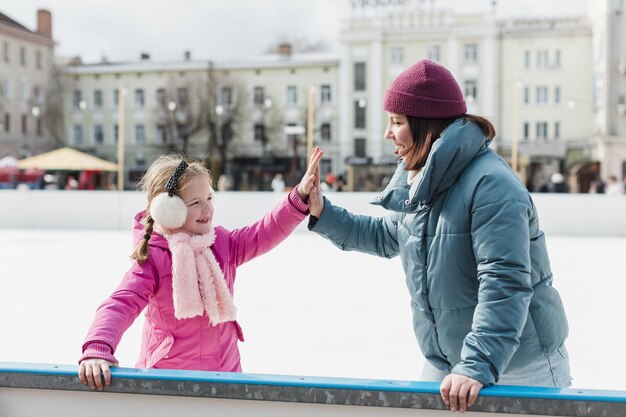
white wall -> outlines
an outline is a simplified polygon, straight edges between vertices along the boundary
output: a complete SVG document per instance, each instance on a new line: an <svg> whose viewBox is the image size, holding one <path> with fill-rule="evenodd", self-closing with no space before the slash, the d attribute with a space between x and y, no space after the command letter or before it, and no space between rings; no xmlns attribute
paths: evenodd
<svg viewBox="0 0 626 417"><path fill-rule="evenodd" d="M130 229L134 215L145 207L145 196L139 192L81 191L32 191L0 190L0 229L68 229L121 230ZM582 236L626 236L626 196L610 197L603 195L575 194L534 194L533 198L539 211L541 228L549 235ZM219 192L216 196L215 223L231 229L251 223L260 217L285 195L268 192ZM380 207L367 204L378 194L374 193L327 193L327 197L336 204L356 213L374 215L383 215L385 211ZM298 229L306 231L306 221Z"/></svg>

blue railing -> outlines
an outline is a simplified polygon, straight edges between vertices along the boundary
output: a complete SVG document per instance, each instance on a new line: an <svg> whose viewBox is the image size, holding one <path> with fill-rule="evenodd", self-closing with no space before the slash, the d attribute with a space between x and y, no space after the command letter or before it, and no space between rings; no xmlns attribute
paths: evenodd
<svg viewBox="0 0 626 417"><path fill-rule="evenodd" d="M439 384L430 382L378 380L216 372L122 368L112 368L113 382L104 391L129 394L149 394L230 399L266 400L323 404L340 404L364 406L440 410L446 408L439 396ZM495 386L481 390L479 399L471 411L536 415L597 416L626 416L626 391L615 391L584 389L565 389L530 387ZM77 366L63 365L0 362L0 391L5 388L27 388L72 391L87 391L90 389L79 383L77 376ZM150 384L140 384L137 380L150 381Z"/></svg>

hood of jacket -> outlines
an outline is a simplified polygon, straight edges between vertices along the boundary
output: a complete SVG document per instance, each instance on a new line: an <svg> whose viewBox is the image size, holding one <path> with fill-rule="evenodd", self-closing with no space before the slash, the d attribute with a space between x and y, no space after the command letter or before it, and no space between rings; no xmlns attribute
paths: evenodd
<svg viewBox="0 0 626 417"><path fill-rule="evenodd" d="M147 215L146 209L136 214L134 218L133 231L133 243L135 248L143 239L145 234L146 217ZM167 240L160 234L153 230L149 242L149 246L151 246L169 250L169 246Z"/></svg>
<svg viewBox="0 0 626 417"><path fill-rule="evenodd" d="M475 157L486 151L491 140L486 138L483 132L478 125L463 118L459 118L447 127L433 145L424 167L417 175L411 186L407 183L408 173L405 162L401 159L394 175L385 189L372 203L394 211L409 213L414 212L422 205L429 205L439 195L443 193L453 184L468 165Z"/></svg>

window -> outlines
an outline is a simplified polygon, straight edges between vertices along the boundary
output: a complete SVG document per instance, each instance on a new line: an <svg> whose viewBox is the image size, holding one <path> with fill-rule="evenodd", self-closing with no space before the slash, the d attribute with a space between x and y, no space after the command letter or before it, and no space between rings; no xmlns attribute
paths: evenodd
<svg viewBox="0 0 626 417"><path fill-rule="evenodd" d="M166 97L165 90L164 88L160 88L156 90L156 105L163 108L166 107Z"/></svg>
<svg viewBox="0 0 626 417"><path fill-rule="evenodd" d="M524 104L529 104L530 102L530 88L527 86L525 86L524 89L524 94L523 101L524 99Z"/></svg>
<svg viewBox="0 0 626 417"><path fill-rule="evenodd" d="M28 133L28 118L27 114L23 113L21 117L21 130L23 135L27 135Z"/></svg>
<svg viewBox="0 0 626 417"><path fill-rule="evenodd" d="M560 137L560 122L556 121L554 127L554 139L559 139Z"/></svg>
<svg viewBox="0 0 626 417"><path fill-rule="evenodd" d="M38 69L42 69L42 54L40 50L37 50L35 54L36 62L36 68Z"/></svg>
<svg viewBox="0 0 626 417"><path fill-rule="evenodd" d="M530 131L529 132L530 128L528 121L523 124L523 138L524 140L528 140L529 139Z"/></svg>
<svg viewBox="0 0 626 417"><path fill-rule="evenodd" d="M188 106L189 102L188 91L186 87L180 87L182 88L177 88L177 98L178 104L182 107L180 108L185 108Z"/></svg>
<svg viewBox="0 0 626 417"><path fill-rule="evenodd" d="M136 107L144 107L145 103L145 99L144 90L142 89L135 89L134 94L134 102Z"/></svg>
<svg viewBox="0 0 626 417"><path fill-rule="evenodd" d="M232 125L229 123L225 124L223 124L221 128L221 138L222 143L229 143L232 139Z"/></svg>
<svg viewBox="0 0 626 417"><path fill-rule="evenodd" d="M103 97L102 90L94 90L93 101L94 108L100 109L103 105Z"/></svg>
<svg viewBox="0 0 626 417"><path fill-rule="evenodd" d="M177 124L176 127L176 140L180 142L182 142L186 141L187 137L187 126L184 124Z"/></svg>
<svg viewBox="0 0 626 417"><path fill-rule="evenodd" d="M391 64L394 65L402 65L403 63L403 48L401 47L392 47L391 50Z"/></svg>
<svg viewBox="0 0 626 417"><path fill-rule="evenodd" d="M43 126L42 119L39 117L37 117L36 120L36 133L38 136L42 136L43 134Z"/></svg>
<svg viewBox="0 0 626 417"><path fill-rule="evenodd" d="M265 139L265 125L258 123L254 125L254 133L253 131L254 136L254 140L257 141L263 142Z"/></svg>
<svg viewBox="0 0 626 417"><path fill-rule="evenodd" d="M331 92L331 86L329 85L321 85L321 92L320 94L322 103L331 103L332 99Z"/></svg>
<svg viewBox="0 0 626 417"><path fill-rule="evenodd" d="M114 128L113 142L116 144L118 143L119 135L119 125L115 123Z"/></svg>
<svg viewBox="0 0 626 417"><path fill-rule="evenodd" d="M546 140L547 138L547 122L537 122L536 127L536 136L538 140L541 139Z"/></svg>
<svg viewBox="0 0 626 417"><path fill-rule="evenodd" d="M36 102L43 102L42 90L38 87L40 86L34 86L33 89L33 96Z"/></svg>
<svg viewBox="0 0 626 417"><path fill-rule="evenodd" d="M119 105L119 89L114 89L113 92L113 106L116 107Z"/></svg>
<svg viewBox="0 0 626 417"><path fill-rule="evenodd" d="M366 156L366 142L365 138L355 138L354 145L354 153L355 157L365 158Z"/></svg>
<svg viewBox="0 0 626 417"><path fill-rule="evenodd" d="M255 105L263 105L265 100L264 87L259 86L255 86L253 90L253 101Z"/></svg>
<svg viewBox="0 0 626 417"><path fill-rule="evenodd" d="M321 140L329 142L330 140L331 142L331 134L332 136L331 129L331 124L329 123L324 123L321 125L320 134Z"/></svg>
<svg viewBox="0 0 626 417"><path fill-rule="evenodd" d="M297 103L297 87L292 85L288 86L287 87L287 94L286 101L288 105L296 105Z"/></svg>
<svg viewBox="0 0 626 417"><path fill-rule="evenodd" d="M464 53L465 63L472 64L473 64L477 63L478 59L478 45L473 43L471 44L465 44L464 47Z"/></svg>
<svg viewBox="0 0 626 417"><path fill-rule="evenodd" d="M23 80L25 81L22 81L21 86L20 97L26 100L30 98L30 88L29 83L27 80Z"/></svg>
<svg viewBox="0 0 626 417"><path fill-rule="evenodd" d="M145 144L146 140L145 125L141 124L137 124L136 126L135 124L135 143L140 144Z"/></svg>
<svg viewBox="0 0 626 417"><path fill-rule="evenodd" d="M526 50L524 54L524 67L526 68L530 68L531 64L531 54L530 50Z"/></svg>
<svg viewBox="0 0 626 417"><path fill-rule="evenodd" d="M547 104L548 102L548 87L544 86L538 86L536 89L536 104Z"/></svg>
<svg viewBox="0 0 626 417"><path fill-rule="evenodd" d="M555 104L560 104L561 98L561 91L560 86L557 86L556 85L554 95L555 93L555 99L554 97Z"/></svg>
<svg viewBox="0 0 626 417"><path fill-rule="evenodd" d="M157 125L156 128L156 142L159 144L163 144L167 143L167 133L165 125Z"/></svg>
<svg viewBox="0 0 626 417"><path fill-rule="evenodd" d="M75 145L79 145L83 144L83 126L81 125L74 125L73 128L73 142Z"/></svg>
<svg viewBox="0 0 626 417"><path fill-rule="evenodd" d="M548 51L546 50L538 50L537 53L537 68L548 68Z"/></svg>
<svg viewBox="0 0 626 417"><path fill-rule="evenodd" d="M13 96L13 84L11 79L6 79L4 83L4 89L3 87L4 92L4 96L8 98L12 98Z"/></svg>
<svg viewBox="0 0 626 417"><path fill-rule="evenodd" d="M364 100L354 100L354 128L366 128L366 111L364 103Z"/></svg>
<svg viewBox="0 0 626 417"><path fill-rule="evenodd" d="M354 63L354 91L364 91L366 88L366 63Z"/></svg>
<svg viewBox="0 0 626 417"><path fill-rule="evenodd" d="M83 106L82 94L81 90L74 90L73 92L72 99L72 103L74 108L77 109L81 109L82 104Z"/></svg>
<svg viewBox="0 0 626 417"><path fill-rule="evenodd" d="M94 126L94 143L99 145L104 143L104 133L103 126L98 124Z"/></svg>
<svg viewBox="0 0 626 417"><path fill-rule="evenodd" d="M561 64L561 51L557 49L555 52L555 66L556 68L560 68Z"/></svg>
<svg viewBox="0 0 626 417"><path fill-rule="evenodd" d="M221 102L223 106L230 107L232 104L232 88L230 87L223 87L221 90Z"/></svg>
<svg viewBox="0 0 626 417"><path fill-rule="evenodd" d="M11 118L9 113L5 113L4 122L4 128L5 132L10 132L11 124Z"/></svg>
<svg viewBox="0 0 626 417"><path fill-rule="evenodd" d="M440 59L440 46L438 45L429 45L428 48L427 55L428 59L432 60L433 61L439 61Z"/></svg>
<svg viewBox="0 0 626 417"><path fill-rule="evenodd" d="M469 104L473 103L473 102L477 101L477 81L475 80L466 80L465 83L465 92L464 90L465 97Z"/></svg>
<svg viewBox="0 0 626 417"><path fill-rule="evenodd" d="M25 47L20 47L20 63L22 66L26 66L26 51Z"/></svg>
<svg viewBox="0 0 626 417"><path fill-rule="evenodd" d="M8 41L4 41L3 44L3 58L4 62L9 63L10 61L9 45Z"/></svg>

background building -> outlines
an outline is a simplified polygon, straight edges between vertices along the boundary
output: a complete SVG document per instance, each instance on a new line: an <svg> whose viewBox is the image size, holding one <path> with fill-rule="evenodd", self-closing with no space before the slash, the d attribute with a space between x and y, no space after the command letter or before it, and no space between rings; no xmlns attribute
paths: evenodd
<svg viewBox="0 0 626 417"><path fill-rule="evenodd" d="M622 180L626 179L626 25L626 6L623 1L604 0L589 2L589 13L593 26L593 38L594 54L591 62L593 70L594 106L595 112L594 135L596 145L591 162L600 166L599 173L603 179L613 175Z"/></svg>
<svg viewBox="0 0 626 417"><path fill-rule="evenodd" d="M60 82L55 75L50 12L40 11L36 33L0 14L0 38L2 66L0 70L0 142L4 154L23 156L65 143L115 162L123 155L127 186L131 187L156 156L168 151L183 152L191 157L206 160L216 176L226 173L237 190L269 189L274 173L286 174L287 185L294 185L306 165L306 130L311 127L315 144L325 148L322 172L346 176L348 190L380 190L395 169L396 157L384 137L387 120L382 105L385 90L396 76L419 59L429 58L448 67L462 87L470 113L485 116L495 124L497 135L492 145L510 163L531 191L549 190L549 178L556 173L563 174L571 192L587 192L595 180L615 175L621 180L626 176L626 45L621 41L626 33L623 1L590 2L588 16L523 19L498 17L497 2L485 13L461 13L438 6L437 2L406 2L401 0L382 2L352 1L351 11L341 25L339 54L294 52L288 43L281 44L275 53L229 62L193 60L187 51L179 62L154 62L144 53L137 62L65 65ZM313 113L312 126L308 126L309 108ZM309 105L311 87L315 92Z"/></svg>
<svg viewBox="0 0 626 417"><path fill-rule="evenodd" d="M48 10L37 10L37 28L34 32L0 12L0 157L7 156L24 157L51 149L63 140L59 128L60 116L57 102L58 94L54 66L54 42L52 36L52 16Z"/></svg>
<svg viewBox="0 0 626 417"><path fill-rule="evenodd" d="M305 134L309 87L314 86L314 141L324 146L326 157L322 164L323 173L333 169L332 162L337 160L338 115L336 110L338 59L332 55L292 53L290 45L284 44L276 54L268 54L257 59L228 63L192 60L189 52L182 61L166 63L151 62L149 55L143 54L140 62L124 64L103 63L67 67L64 72L66 123L70 145L102 156L111 160L117 160L119 127L123 123L125 165L130 187L157 156L165 152L182 152L193 158L207 160L216 176L224 174L230 175L237 189L269 189L272 176L278 172L287 174L288 185L294 185L305 168L306 149ZM120 104L120 88L125 90L123 110Z"/></svg>

